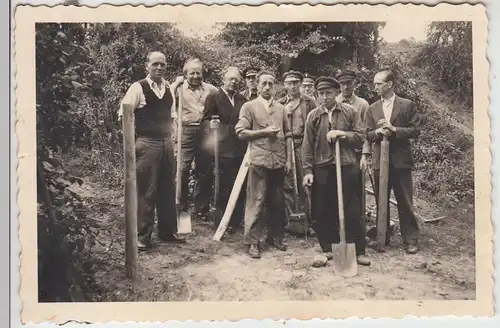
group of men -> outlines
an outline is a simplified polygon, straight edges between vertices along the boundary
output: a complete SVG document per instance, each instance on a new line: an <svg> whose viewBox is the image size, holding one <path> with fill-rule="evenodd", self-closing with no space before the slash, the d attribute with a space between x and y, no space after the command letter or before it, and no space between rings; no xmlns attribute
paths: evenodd
<svg viewBox="0 0 500 328"><path fill-rule="evenodd" d="M372 104L354 94L357 76L353 71L344 71L335 77L312 77L293 70L285 73L282 78L287 95L275 100L277 78L274 73L249 66L242 71L234 66L224 70L220 88L203 82L203 63L197 59L190 59L184 65L183 74L170 85L163 78L167 65L165 56L158 51L148 54L146 65L148 76L131 85L120 106L119 117L125 108L133 108L135 116L138 210L138 245L140 250L150 248L155 210L158 220L158 236L162 241L186 242L176 234L175 179L174 130L182 127L181 148L183 161L180 181L182 185L181 205L185 211L188 206L188 179L193 159L195 163L194 207L192 216L195 220L208 218L213 181L213 145L211 137L214 117L218 116L220 192L216 206L224 212L238 172L248 148L248 174L229 224L230 231L244 225L244 242L251 257L260 259L263 241L285 252L284 235L295 209L293 174L297 176L300 208L306 214L304 233L315 232L322 251L331 259L332 244L339 242L336 161L340 159L347 241L355 243L358 264L371 265L365 251L366 246L364 216L361 207L362 175L372 161L377 195L380 164L380 142L385 135L390 140L389 173L389 193L393 187L397 203L402 236L408 253L417 253L419 228L413 211L411 170L413 165L410 139L418 136L419 118L412 102L394 94L394 76L389 70L375 74L374 87L381 99ZM339 139L341 158L335 159L335 143ZM244 78L246 89L239 93L238 87ZM179 104L182 104L182 117L177 116ZM264 228L269 232L264 240ZM391 241L388 234L386 245Z"/></svg>

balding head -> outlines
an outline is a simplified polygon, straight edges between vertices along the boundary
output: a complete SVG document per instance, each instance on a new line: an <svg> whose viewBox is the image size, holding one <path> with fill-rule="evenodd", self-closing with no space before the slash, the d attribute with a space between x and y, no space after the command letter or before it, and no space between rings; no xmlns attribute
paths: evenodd
<svg viewBox="0 0 500 328"><path fill-rule="evenodd" d="M223 86L226 91L230 92L234 92L238 86L242 79L242 75L240 71L237 67L229 67L224 70L223 75Z"/></svg>
<svg viewBox="0 0 500 328"><path fill-rule="evenodd" d="M155 51L148 54L147 58L146 67L147 70L151 79L160 84L161 79L164 75L166 67L166 57L163 53Z"/></svg>

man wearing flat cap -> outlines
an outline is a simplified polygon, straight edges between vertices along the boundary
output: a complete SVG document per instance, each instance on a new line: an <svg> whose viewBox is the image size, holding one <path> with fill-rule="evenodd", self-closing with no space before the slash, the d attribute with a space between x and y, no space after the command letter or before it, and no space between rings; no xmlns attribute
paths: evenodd
<svg viewBox="0 0 500 328"><path fill-rule="evenodd" d="M246 67L243 71L243 76L245 80L246 85L246 89L240 93L247 99L247 101L252 100L258 97L257 86L257 75L261 69L251 66L248 67Z"/></svg>
<svg viewBox="0 0 500 328"><path fill-rule="evenodd" d="M369 106L368 102L354 93L354 89L356 88L357 74L351 70L344 70L337 75L337 80L340 84L341 92L337 97L337 102L349 104L357 110L360 116L364 127L365 116ZM357 162L360 167L359 175L360 193L360 197L364 197L363 188L366 188L362 184L362 175L368 167L368 162L371 157L372 148L371 144L366 138L361 148L355 150ZM366 224L363 212L362 216L361 218L364 230L366 230Z"/></svg>
<svg viewBox="0 0 500 328"><path fill-rule="evenodd" d="M302 147L304 176L303 182L305 186L312 187L312 213L316 234L321 248L327 258L332 259L332 244L339 243L339 223L335 149L335 143L338 137L340 141L340 147L344 204L346 238L347 242L355 242L358 265L370 265L370 261L365 255L365 234L362 228L358 179L359 173L359 167L356 160L355 149L361 147L364 140L363 127L359 113L350 105L337 102L336 97L340 91L340 84L335 79L328 77L321 77L316 80L315 85L319 106L309 113L306 121L304 139Z"/></svg>
<svg viewBox="0 0 500 328"><path fill-rule="evenodd" d="M285 88L287 92L286 96L278 99L278 102L285 106L286 111L292 133L292 138L295 152L296 172L298 184L299 200L301 211L308 213L309 206L304 188L300 182L303 180L301 149L304 133L304 127L307 116L316 106L314 99L300 92L300 87L303 80L303 76L300 72L291 70L287 72L283 75ZM295 213L294 198L293 170L285 176L285 182L284 186L287 226L288 230L293 233L303 234L309 231L304 231L304 222L291 222L291 215Z"/></svg>
<svg viewBox="0 0 500 328"><path fill-rule="evenodd" d="M314 87L315 78L312 76L306 73L305 73L303 77L302 84L300 88L301 89L301 93L309 96L314 99L315 99L314 92L315 92Z"/></svg>

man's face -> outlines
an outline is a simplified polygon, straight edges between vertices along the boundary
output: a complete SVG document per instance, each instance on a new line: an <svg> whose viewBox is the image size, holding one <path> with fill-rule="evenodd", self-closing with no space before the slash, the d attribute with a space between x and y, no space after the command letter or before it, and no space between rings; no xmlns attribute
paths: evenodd
<svg viewBox="0 0 500 328"><path fill-rule="evenodd" d="M354 91L355 87L355 81L353 80L348 80L350 81L346 81L340 82L341 88L341 92L344 97L349 98L351 97Z"/></svg>
<svg viewBox="0 0 500 328"><path fill-rule="evenodd" d="M164 74L166 69L166 60L164 56L159 54L153 54L155 55L151 55L146 65L147 69L148 72L152 79L157 79L162 78Z"/></svg>
<svg viewBox="0 0 500 328"><path fill-rule="evenodd" d="M256 75L250 75L252 76L247 76L245 79L247 87L250 90L255 90L257 87L257 80Z"/></svg>
<svg viewBox="0 0 500 328"><path fill-rule="evenodd" d="M241 80L241 76L238 72L234 70L229 70L225 75L223 81L224 89L227 91L235 91L237 87Z"/></svg>
<svg viewBox="0 0 500 328"><path fill-rule="evenodd" d="M300 91L300 81L298 80L294 81L288 81L284 82L284 86L289 96L295 96L299 95Z"/></svg>
<svg viewBox="0 0 500 328"><path fill-rule="evenodd" d="M381 73L377 73L374 78L374 89L376 93L380 96L384 95L389 91L392 86L392 82L387 82L385 81L386 77L385 74Z"/></svg>
<svg viewBox="0 0 500 328"><path fill-rule="evenodd" d="M301 91L305 94L311 96L315 95L314 94L314 85L312 84L301 85Z"/></svg>
<svg viewBox="0 0 500 328"><path fill-rule="evenodd" d="M193 64L190 64L186 71L186 77L189 84L190 85L194 86L198 86L201 84L202 78L202 67L200 64L196 63L191 63Z"/></svg>
<svg viewBox="0 0 500 328"><path fill-rule="evenodd" d="M274 86L275 80L273 76L271 75L263 75L259 77L257 88L260 95L265 99L269 99L273 96L274 92Z"/></svg>
<svg viewBox="0 0 500 328"><path fill-rule="evenodd" d="M335 97L339 94L339 90L336 89L332 87L333 88L327 88L317 91L317 99L320 105L322 105L328 108L332 108L335 103Z"/></svg>

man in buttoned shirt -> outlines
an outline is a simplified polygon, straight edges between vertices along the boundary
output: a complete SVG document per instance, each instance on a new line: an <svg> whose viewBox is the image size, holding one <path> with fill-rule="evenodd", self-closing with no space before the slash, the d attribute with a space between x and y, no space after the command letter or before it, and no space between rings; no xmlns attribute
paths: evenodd
<svg viewBox="0 0 500 328"><path fill-rule="evenodd" d="M260 258L260 242L266 222L269 230L266 242L282 251L287 249L283 243L285 219L284 194L283 190L285 174L291 170L291 149L292 145L291 134L285 107L274 99L275 75L269 72L262 72L257 76L259 97L245 103L242 107L235 131L240 139L248 141L250 150L245 220L244 244L248 246L248 253L253 258ZM268 213L263 213L265 207Z"/></svg>
<svg viewBox="0 0 500 328"><path fill-rule="evenodd" d="M316 80L315 85L319 106L308 115L305 128L305 132L302 150L304 165L304 186L312 186L312 215L316 233L321 249L328 259L332 259L332 243L339 243L339 219L336 170L335 141L339 137L341 150L342 180L346 236L347 242L354 242L356 247L357 260L360 265L370 265L370 261L365 255L365 239L360 218L360 202L358 182L359 170L356 159L355 150L363 144L364 138L360 116L352 106L337 102L335 98L339 92L340 85L335 79L328 77L321 77Z"/></svg>
<svg viewBox="0 0 500 328"><path fill-rule="evenodd" d="M374 78L374 89L381 99L371 105L368 109L365 122L366 128L366 136L369 142L374 143L373 164L375 183L375 193L378 198L379 188L381 142L384 135L388 137L390 143L389 156L389 166L388 197L393 187L397 203L401 232L406 252L413 255L419 251L418 243L419 229L418 223L414 213L413 204L412 177L413 160L410 140L418 138L420 121L415 105L412 101L399 96L394 93L394 74L387 70L376 74ZM390 244L389 233L386 238L386 245ZM390 220L387 218L387 231L389 231ZM389 214L389 201L386 207Z"/></svg>
<svg viewBox="0 0 500 328"><path fill-rule="evenodd" d="M179 96L179 86L182 91L183 118L177 118L178 108L173 108L172 115L176 126L182 125L182 136L181 147L183 159L182 165L181 180L182 185L180 199L182 210L187 210L189 189L188 190L189 177L192 161L195 160L195 183L193 199L194 203L194 218L206 218L209 210L209 202L212 192L212 183L207 182L209 179L204 179L204 175L212 173L212 163L203 161L203 132L200 126L206 99L209 94L213 92L217 92L217 88L210 84L206 83L202 80L203 64L199 59L190 59L184 64L183 71L184 76L177 77L171 88L177 99Z"/></svg>
<svg viewBox="0 0 500 328"><path fill-rule="evenodd" d="M246 67L243 72L243 76L245 80L246 88L241 93L248 101L254 99L258 97L257 86L257 74L258 74L260 70L258 68L252 66Z"/></svg>
<svg viewBox="0 0 500 328"><path fill-rule="evenodd" d="M356 87L357 75L353 70L345 70L339 73L336 78L341 87L341 93L336 97L337 102L349 104L355 108L360 115L364 131L364 121L369 105L367 101L353 93ZM368 168L368 161L371 157L371 143L365 139L363 146L355 150L358 165L360 165L359 175L360 197L363 197L363 188L366 188L362 184L362 175L364 170ZM362 217L361 218L363 226L363 230L366 231L366 223L362 212Z"/></svg>
<svg viewBox="0 0 500 328"><path fill-rule="evenodd" d="M223 84L217 91L207 96L202 122L202 127L204 130L205 140L210 140L213 133L210 123L214 115L218 115L220 122L218 126L219 148L219 175L220 179L218 204L216 204L223 214L226 207L237 175L244 157L247 147L247 142L238 138L235 131L235 126L239 119L239 115L242 105L247 101L244 96L238 93L236 89L242 79L240 70L236 67L228 67L223 74ZM245 193L246 185L244 183L228 227L229 233L238 227L243 220L244 209ZM212 156L206 160L210 162L213 160L213 143L206 143L209 148L206 152ZM207 172L207 176L212 177L212 172ZM212 183L211 179L206 183ZM214 223L218 225L219 221Z"/></svg>
<svg viewBox="0 0 500 328"><path fill-rule="evenodd" d="M177 229L177 217L175 205L174 161L173 146L171 136L172 131L171 110L173 99L168 84L163 78L166 66L166 59L163 53L155 52L148 55L146 66L148 73L147 77L131 85L122 101L118 115L120 119L126 106L134 110L135 119L136 151L136 172L138 200L138 245L139 251L151 247L151 236L154 224L154 214L156 209L158 221L158 237L165 241L184 242L176 235Z"/></svg>
<svg viewBox="0 0 500 328"><path fill-rule="evenodd" d="M302 183L303 178L302 165L301 149L304 133L304 126L308 113L316 107L314 99L300 92L300 88L303 76L300 72L292 70L284 74L284 85L287 92L286 96L278 99L278 102L285 106L289 121L295 153L296 168L300 204L303 212L308 213L309 206L305 192ZM284 193L285 191L285 203L287 219L287 223L290 224L291 214L295 213L294 198L293 170L285 176ZM294 228L298 224L291 224L290 228ZM303 223L297 226L303 227Z"/></svg>
<svg viewBox="0 0 500 328"><path fill-rule="evenodd" d="M300 89L302 89L300 91L304 94L311 97L311 98L315 99L315 95L314 84L315 80L314 77L306 73L307 74L304 74L302 82Z"/></svg>

